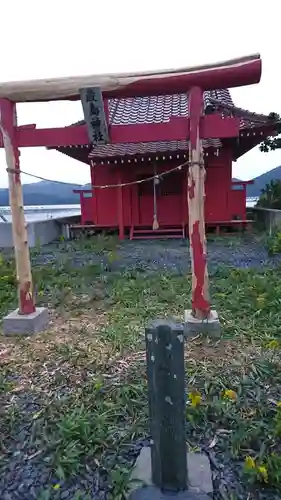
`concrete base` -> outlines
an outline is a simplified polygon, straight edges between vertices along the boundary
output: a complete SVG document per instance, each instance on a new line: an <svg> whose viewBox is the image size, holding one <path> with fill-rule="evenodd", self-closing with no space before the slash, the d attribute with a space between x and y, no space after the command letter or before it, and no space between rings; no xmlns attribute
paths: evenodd
<svg viewBox="0 0 281 500"><path fill-rule="evenodd" d="M41 332L46 329L49 320L48 315L48 311L46 308L38 307L34 313L27 315L20 315L17 310L11 313L3 319L3 334L7 336L30 335Z"/></svg>
<svg viewBox="0 0 281 500"><path fill-rule="evenodd" d="M154 487L152 483L151 462L151 451L149 447L143 447L137 460L131 476L131 486L129 494L129 500L163 500L171 498L178 500L209 500L213 493L213 488L211 470L209 460L206 455L198 453L187 453L188 485L188 489L183 492L167 492L163 493L159 488Z"/></svg>
<svg viewBox="0 0 281 500"><path fill-rule="evenodd" d="M151 486L140 488L132 492L129 498L131 500L210 500L210 497L205 494L200 494L191 492L187 490L186 491L174 493L175 492L163 492L158 488Z"/></svg>
<svg viewBox="0 0 281 500"><path fill-rule="evenodd" d="M220 334L221 329L218 315L216 311L212 310L208 319L204 320L200 320L194 317L191 310L187 310L185 313L185 332L187 336L191 336L203 333L208 334L216 335Z"/></svg>

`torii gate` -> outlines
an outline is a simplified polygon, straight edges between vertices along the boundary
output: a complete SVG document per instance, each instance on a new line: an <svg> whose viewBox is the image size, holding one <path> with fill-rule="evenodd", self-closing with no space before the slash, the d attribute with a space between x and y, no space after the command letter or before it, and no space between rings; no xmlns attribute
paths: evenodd
<svg viewBox="0 0 281 500"><path fill-rule="evenodd" d="M24 102L64 100L79 100L81 89L100 86L106 111L108 98L116 97L145 96L188 92L189 106L189 118L181 117L173 117L168 123L109 126L109 137L111 143L160 141L189 139L189 167L188 184L189 234L192 271L192 318L200 323L212 319L210 305L204 215L204 165L202 145L202 138L216 138L239 137L240 118L224 117L219 114L203 115L203 90L244 86L260 82L261 75L261 59L259 54L237 59L205 66L155 72L87 76L16 82L0 83L0 147L5 147L9 186L19 297L19 315L33 315L36 311L25 222L20 171L20 147L84 145L89 143L86 125L47 129L37 129L35 124L21 126L17 126L16 115L16 103Z"/></svg>

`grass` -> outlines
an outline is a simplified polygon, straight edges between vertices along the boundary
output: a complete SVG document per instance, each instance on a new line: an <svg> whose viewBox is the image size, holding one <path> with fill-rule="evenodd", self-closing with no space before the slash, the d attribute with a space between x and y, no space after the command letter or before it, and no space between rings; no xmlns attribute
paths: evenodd
<svg viewBox="0 0 281 500"><path fill-rule="evenodd" d="M52 317L48 333L31 338L0 339L0 410L2 417L0 427L0 459L3 467L22 421L29 427L26 455L48 464L57 482L40 493L42 499L52 499L62 483L85 471L100 467L108 471L112 499L121 499L128 485L130 463L124 464L122 457L136 440L148 434L145 372L144 327L149 319L173 316L180 318L190 303L190 276L165 273L148 275L144 272L104 272L101 265L72 266L72 258L78 251L104 253L113 261L118 258L118 247L114 239L79 241L70 246L62 241L61 247L63 258L55 265L35 265L33 272L38 302L49 306ZM218 310L223 327L222 337L218 340L196 338L188 342L186 348L186 368L189 394L195 391L200 396L194 405L189 398L186 410L188 444L192 450L202 446L220 463L231 463L247 492L254 493L258 487L280 491L281 441L281 350L281 269L257 271L220 268L211 277L211 292L214 307ZM15 305L15 277L13 261L2 257L0 263L1 316ZM22 400L24 393L35 403L34 410L26 414Z"/></svg>

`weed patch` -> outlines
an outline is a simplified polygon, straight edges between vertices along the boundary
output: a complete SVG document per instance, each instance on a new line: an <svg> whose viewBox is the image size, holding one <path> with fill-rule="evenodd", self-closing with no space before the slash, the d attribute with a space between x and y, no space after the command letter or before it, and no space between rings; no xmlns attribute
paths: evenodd
<svg viewBox="0 0 281 500"><path fill-rule="evenodd" d="M128 485L130 471L140 443L149 434L145 367L144 328L148 321L156 318L181 317L190 304L191 276L187 274L174 272L148 273L144 270L118 271L104 267L103 263L88 262L83 265L72 265L79 252L100 252L113 263L120 258L118 246L113 240L96 242L75 241L73 249L55 263L35 264L33 273L39 303L50 305L51 319L49 332L31 338L17 339L1 339L0 344L0 379L1 431L0 452L1 478L6 477L17 452L21 460L38 460L49 472L37 492L37 498L56 500L75 481L79 483L71 498L93 498L93 486L79 482L84 475L95 474L106 477L106 489L113 499L121 499ZM214 307L218 310L222 326L222 337L218 340L196 338L187 342L185 355L188 393L186 406L187 440L190 450L203 449L211 456L219 474L231 464L235 479L229 479L228 498L235 498L236 488L241 487L246 498L270 498L271 493L280 495L281 432L281 268L256 270L218 267L211 274L211 293ZM13 260L2 257L0 263L1 315L15 305L15 274ZM22 443L15 451L15 441Z"/></svg>

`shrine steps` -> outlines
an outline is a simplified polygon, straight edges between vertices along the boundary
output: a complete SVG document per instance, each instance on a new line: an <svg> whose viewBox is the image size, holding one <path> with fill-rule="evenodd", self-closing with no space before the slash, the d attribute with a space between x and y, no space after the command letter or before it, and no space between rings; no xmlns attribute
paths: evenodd
<svg viewBox="0 0 281 500"><path fill-rule="evenodd" d="M141 227L143 228L137 227L136 229L133 225L130 230L130 240L143 239L185 239L185 230L184 226L164 227L160 227L156 230L149 227Z"/></svg>

